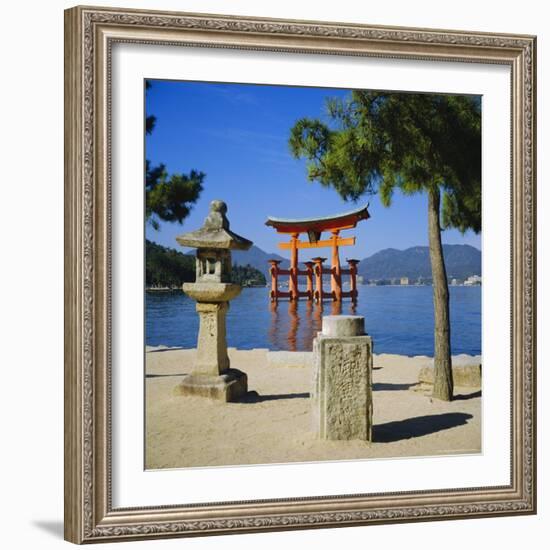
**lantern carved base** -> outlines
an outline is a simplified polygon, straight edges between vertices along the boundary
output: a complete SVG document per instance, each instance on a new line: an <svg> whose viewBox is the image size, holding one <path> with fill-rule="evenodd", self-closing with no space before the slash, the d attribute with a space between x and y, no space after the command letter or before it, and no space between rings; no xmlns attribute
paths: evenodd
<svg viewBox="0 0 550 550"><path fill-rule="evenodd" d="M186 376L181 383L174 388L174 394L180 396L195 396L206 397L225 402L230 402L235 401L247 394L247 376L244 372L230 368L220 375L192 374Z"/></svg>

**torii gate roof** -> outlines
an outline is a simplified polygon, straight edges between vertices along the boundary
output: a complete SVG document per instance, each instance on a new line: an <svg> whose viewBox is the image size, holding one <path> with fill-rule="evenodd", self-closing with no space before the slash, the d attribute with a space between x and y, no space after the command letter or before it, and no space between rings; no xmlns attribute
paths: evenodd
<svg viewBox="0 0 550 550"><path fill-rule="evenodd" d="M339 229L350 229L355 227L360 220L367 220L370 216L368 210L369 203L364 206L354 210L343 213L322 217L314 218L292 219L278 218L269 216L265 225L274 227L280 233L300 233L311 232L320 233L324 231Z"/></svg>

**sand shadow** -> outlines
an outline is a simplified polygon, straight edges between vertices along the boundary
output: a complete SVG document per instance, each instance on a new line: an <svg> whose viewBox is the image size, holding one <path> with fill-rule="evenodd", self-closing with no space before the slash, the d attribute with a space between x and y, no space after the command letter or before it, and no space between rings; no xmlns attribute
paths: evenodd
<svg viewBox="0 0 550 550"><path fill-rule="evenodd" d="M482 393L481 390L480 390L467 394L461 394L453 396L453 401L466 400L472 399L476 398L481 397Z"/></svg>
<svg viewBox="0 0 550 550"><path fill-rule="evenodd" d="M417 385L417 383L404 383L400 384L386 383L374 383L372 386L373 391L398 391L407 390Z"/></svg>
<svg viewBox="0 0 550 550"><path fill-rule="evenodd" d="M448 429L467 424L468 420L474 417L470 414L464 413L445 413L437 415L428 415L410 418L404 420L388 422L383 424L375 425L373 431L373 442L386 443L395 442L416 437L420 437Z"/></svg>
<svg viewBox="0 0 550 550"><path fill-rule="evenodd" d="M173 351L177 351L186 350L186 349L190 350L193 348L173 347L167 347L169 348L165 348L155 349L145 350L146 353L159 353Z"/></svg>
<svg viewBox="0 0 550 550"><path fill-rule="evenodd" d="M258 403L268 401L282 400L293 399L306 399L310 398L310 394L308 392L300 393L276 394L269 394L261 395L254 391L249 391L245 396L238 400L239 403Z"/></svg>

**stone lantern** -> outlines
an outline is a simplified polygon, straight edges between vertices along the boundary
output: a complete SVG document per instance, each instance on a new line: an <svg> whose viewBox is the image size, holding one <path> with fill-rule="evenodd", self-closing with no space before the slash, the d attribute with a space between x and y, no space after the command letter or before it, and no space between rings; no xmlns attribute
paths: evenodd
<svg viewBox="0 0 550 550"><path fill-rule="evenodd" d="M236 369L231 369L227 352L226 333L226 314L229 307L229 301L241 293L241 286L231 282L231 250L247 250L252 246L252 242L230 231L226 204L220 200L213 200L210 205L209 213L200 229L178 236L176 239L180 245L197 249L196 256L196 283L183 283L183 291L197 302L196 307L200 320L197 348L197 359L195 367L191 374L186 376L176 390L177 395L195 395L209 397L225 401L233 401L247 393L247 375Z"/></svg>

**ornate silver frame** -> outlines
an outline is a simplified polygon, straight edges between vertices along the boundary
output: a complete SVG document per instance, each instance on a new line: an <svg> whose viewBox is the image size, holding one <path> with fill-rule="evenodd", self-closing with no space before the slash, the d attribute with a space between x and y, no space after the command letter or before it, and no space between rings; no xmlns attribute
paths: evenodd
<svg viewBox="0 0 550 550"><path fill-rule="evenodd" d="M536 37L528 36L388 27L102 8L76 7L65 11L65 514L65 538L75 543L267 531L536 513L536 431L535 400L536 300L535 92ZM510 486L461 489L236 502L113 510L111 498L110 434L110 191L109 102L111 45L120 41L157 44L367 56L505 64L511 68L512 80L512 266L512 366L511 389L512 451Z"/></svg>

